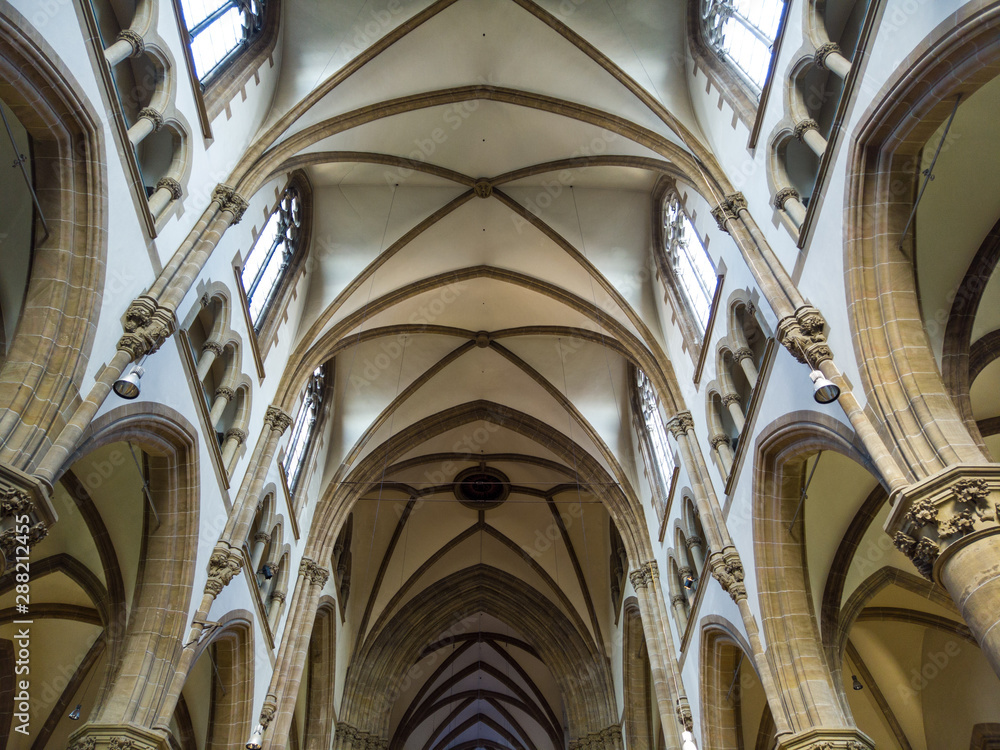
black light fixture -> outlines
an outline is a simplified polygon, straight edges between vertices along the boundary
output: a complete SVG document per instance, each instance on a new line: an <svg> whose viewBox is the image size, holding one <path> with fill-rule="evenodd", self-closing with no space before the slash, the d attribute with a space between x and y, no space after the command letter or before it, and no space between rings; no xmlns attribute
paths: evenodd
<svg viewBox="0 0 1000 750"><path fill-rule="evenodd" d="M261 572L266 580L270 580L273 576L274 572L271 566L267 562L261 567Z"/></svg>
<svg viewBox="0 0 1000 750"><path fill-rule="evenodd" d="M697 581L697 578L691 574L686 574L683 578L683 584L686 589L692 591L695 589L695 585Z"/></svg>
<svg viewBox="0 0 1000 750"><path fill-rule="evenodd" d="M824 405L829 404L837 400L840 395L840 388L834 383L825 377L821 371L817 370L810 371L810 377L814 385L814 399L819 403Z"/></svg>
<svg viewBox="0 0 1000 750"><path fill-rule="evenodd" d="M82 703L78 703L68 716L68 718L75 721L80 719L82 708Z"/></svg>
<svg viewBox="0 0 1000 750"><path fill-rule="evenodd" d="M859 680L856 675L852 675L852 686L855 691L863 690L864 686Z"/></svg>

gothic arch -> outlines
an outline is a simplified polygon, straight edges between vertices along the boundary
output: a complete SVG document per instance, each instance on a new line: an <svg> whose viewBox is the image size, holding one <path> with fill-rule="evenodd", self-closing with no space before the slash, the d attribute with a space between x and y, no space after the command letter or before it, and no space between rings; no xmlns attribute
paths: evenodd
<svg viewBox="0 0 1000 750"><path fill-rule="evenodd" d="M31 25L9 6L0 17L0 95L27 130L33 142L33 162L38 198L49 229L48 237L34 243L30 281L18 325L7 359L0 368L0 409L6 410L0 421L0 460L30 472L69 419L77 405L93 342L105 280L107 181L105 177L103 126L91 103L80 96L81 87L59 61L59 55L37 36L23 31Z"/></svg>

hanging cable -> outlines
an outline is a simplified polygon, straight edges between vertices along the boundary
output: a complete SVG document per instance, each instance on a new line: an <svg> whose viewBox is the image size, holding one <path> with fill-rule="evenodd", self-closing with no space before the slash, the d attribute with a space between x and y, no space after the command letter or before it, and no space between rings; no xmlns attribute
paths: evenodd
<svg viewBox="0 0 1000 750"><path fill-rule="evenodd" d="M48 226L34 187L28 174L25 165L26 158L24 154L19 153L19 149L5 113L5 107L0 102L0 116L3 120L11 145L12 149L16 156L12 166L19 166L25 184L31 195L33 203L40 219L44 232L41 242L47 240L50 235Z"/></svg>

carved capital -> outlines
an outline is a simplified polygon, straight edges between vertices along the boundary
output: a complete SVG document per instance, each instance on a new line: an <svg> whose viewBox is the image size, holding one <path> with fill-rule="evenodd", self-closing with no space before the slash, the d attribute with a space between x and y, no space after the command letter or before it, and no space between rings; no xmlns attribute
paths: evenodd
<svg viewBox="0 0 1000 750"><path fill-rule="evenodd" d="M712 575L736 603L747 598L745 582L745 571L738 553L734 548L728 546L724 552L715 552L710 556L709 565Z"/></svg>
<svg viewBox="0 0 1000 750"><path fill-rule="evenodd" d="M819 131L819 123L810 117L801 121L795 125L793 132L794 137L802 143L804 140L805 132L808 130L814 130Z"/></svg>
<svg viewBox="0 0 1000 750"><path fill-rule="evenodd" d="M174 316L170 311L158 306L156 302L147 297L141 296L132 302L127 309L123 326L125 331L118 343L117 349L128 352L134 360L145 354L152 354L175 332Z"/></svg>
<svg viewBox="0 0 1000 750"><path fill-rule="evenodd" d="M230 222L230 226L238 224L242 218L249 204L247 200L233 191L226 201L221 205L221 210L230 213L233 217Z"/></svg>
<svg viewBox="0 0 1000 750"><path fill-rule="evenodd" d="M210 557L208 568L208 578L205 591L216 597L222 590L239 573L242 566L242 557L234 550L220 546L215 549Z"/></svg>
<svg viewBox="0 0 1000 750"><path fill-rule="evenodd" d="M728 408L730 405L734 404L741 405L741 400L739 395L735 393L730 393L725 395L721 397L721 402L723 406Z"/></svg>
<svg viewBox="0 0 1000 750"><path fill-rule="evenodd" d="M738 216L741 211L748 210L748 205L745 197L742 192L734 192L726 196L726 201L731 211L737 216Z"/></svg>
<svg viewBox="0 0 1000 750"><path fill-rule="evenodd" d="M727 435L721 433L710 436L709 441L710 444L714 450L718 450L720 446L725 445L730 448L731 444L731 441L728 435Z"/></svg>
<svg viewBox="0 0 1000 750"><path fill-rule="evenodd" d="M738 363L745 359L753 359L753 354L752 350L746 347L738 348L734 354L734 360Z"/></svg>
<svg viewBox="0 0 1000 750"><path fill-rule="evenodd" d="M832 54L840 54L841 52L839 45L833 42L828 42L819 46L816 50L814 57L815 64L822 69L828 69L826 62L828 57Z"/></svg>
<svg viewBox="0 0 1000 750"><path fill-rule="evenodd" d="M264 421L267 426L281 434L292 424L292 418L286 413L279 408L274 406L269 406L266 411Z"/></svg>
<svg viewBox="0 0 1000 750"><path fill-rule="evenodd" d="M235 390L229 387L225 386L221 386L216 389L215 394L216 398L225 398L227 402L232 401L235 397Z"/></svg>
<svg viewBox="0 0 1000 750"><path fill-rule="evenodd" d="M286 601L286 593L283 591L277 590L272 593L270 599L283 603Z"/></svg>
<svg viewBox="0 0 1000 750"><path fill-rule="evenodd" d="M676 594L670 597L670 601L672 605L685 605L687 600L685 594Z"/></svg>
<svg viewBox="0 0 1000 750"><path fill-rule="evenodd" d="M693 430L694 426L693 417L689 411L685 411L676 413L667 423L666 427L675 438L679 438L688 432Z"/></svg>
<svg viewBox="0 0 1000 750"><path fill-rule="evenodd" d="M213 189L211 201L223 206L227 203L234 193L234 188L230 186L222 184L219 184Z"/></svg>
<svg viewBox="0 0 1000 750"><path fill-rule="evenodd" d="M123 736L118 737L111 737L109 744L109 750L133 750L135 743L133 739Z"/></svg>
<svg viewBox="0 0 1000 750"><path fill-rule="evenodd" d="M693 732L693 719L690 705L686 697L679 697L677 701L676 709L679 723L683 727L684 731Z"/></svg>
<svg viewBox="0 0 1000 750"><path fill-rule="evenodd" d="M21 515L31 514L35 511L35 507L28 493L21 489L13 487L8 487L0 486L0 518L4 518Z"/></svg>
<svg viewBox="0 0 1000 750"><path fill-rule="evenodd" d="M807 364L813 369L819 369L822 362L832 358L832 351L826 341L825 329L826 325L825 319L816 308L807 305L796 310L795 314L781 319L778 324L777 337L779 341L800 363Z"/></svg>
<svg viewBox="0 0 1000 750"><path fill-rule="evenodd" d="M180 184L175 178L165 177L159 180L156 184L156 189L163 189L169 192L173 201L182 198L183 192Z"/></svg>
<svg viewBox="0 0 1000 750"><path fill-rule="evenodd" d="M147 119L151 121L153 125L153 132L157 132L163 127L164 121L162 113L151 107L144 107L138 112L138 117Z"/></svg>
<svg viewBox="0 0 1000 750"><path fill-rule="evenodd" d="M85 737L74 742L69 746L69 750L95 750L96 746L96 739L93 737Z"/></svg>
<svg viewBox="0 0 1000 750"><path fill-rule="evenodd" d="M698 547L700 548L704 546L702 538L695 535L691 535L686 538L685 543L686 547L690 549L694 547Z"/></svg>
<svg viewBox="0 0 1000 750"><path fill-rule="evenodd" d="M266 729L273 720L276 714L277 707L271 696L269 694L263 705L258 720L259 724Z"/></svg>
<svg viewBox="0 0 1000 750"><path fill-rule="evenodd" d="M792 199L797 201L801 201L801 197L797 190L789 186L781 189L776 192L773 198L773 204L776 209L783 210L786 202Z"/></svg>
<svg viewBox="0 0 1000 750"><path fill-rule="evenodd" d="M217 341L209 340L202 345L202 351L206 352L210 351L214 353L216 357L222 356L224 349L223 345Z"/></svg>
<svg viewBox="0 0 1000 750"><path fill-rule="evenodd" d="M649 582L649 576L647 570L646 572L645 567L629 572L629 577L634 589L638 590L646 588Z"/></svg>
<svg viewBox="0 0 1000 750"><path fill-rule="evenodd" d="M225 440L234 439L237 445L241 445L246 441L248 434L245 430L233 427L227 430L225 434Z"/></svg>
<svg viewBox="0 0 1000 750"><path fill-rule="evenodd" d="M474 189L476 194L479 198L484 199L488 198L492 195L493 189L492 183L486 179L479 179L475 182Z"/></svg>
<svg viewBox="0 0 1000 750"><path fill-rule="evenodd" d="M308 575L310 582L320 588L324 587L329 578L330 574L329 570L319 565L313 561L309 561Z"/></svg>
<svg viewBox="0 0 1000 750"><path fill-rule="evenodd" d="M967 465L958 464L949 467L935 475L902 491L886 525L886 530L892 535L895 546L910 559L921 574L930 579L935 580L935 572L948 552L986 534L1000 533L1000 468L993 465Z"/></svg>
<svg viewBox="0 0 1000 750"><path fill-rule="evenodd" d="M131 29L127 29L122 31L118 34L117 39L127 41L132 48L132 52L130 56L137 57L143 53L145 49L145 45L143 37L137 32Z"/></svg>
<svg viewBox="0 0 1000 750"><path fill-rule="evenodd" d="M720 204L711 210L711 214L716 221L719 229L727 233L730 232L726 222L737 219L736 215L730 208L728 201L723 200Z"/></svg>
<svg viewBox="0 0 1000 750"><path fill-rule="evenodd" d="M257 532L254 536L254 541L257 542L267 543L271 541L271 534L264 532Z"/></svg>
<svg viewBox="0 0 1000 750"><path fill-rule="evenodd" d="M44 523L37 522L33 524L16 524L0 533L0 550L8 567L19 557L25 557L24 553L47 536L48 530Z"/></svg>

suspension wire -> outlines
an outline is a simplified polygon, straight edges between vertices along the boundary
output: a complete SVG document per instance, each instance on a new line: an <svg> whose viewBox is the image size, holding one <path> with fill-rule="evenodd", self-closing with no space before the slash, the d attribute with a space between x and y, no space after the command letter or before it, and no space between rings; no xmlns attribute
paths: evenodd
<svg viewBox="0 0 1000 750"><path fill-rule="evenodd" d="M734 676L726 696L726 700L729 701L733 691L739 678L744 655L741 649L739 655L739 661L738 661L734 671Z"/></svg>
<svg viewBox="0 0 1000 750"><path fill-rule="evenodd" d="M790 534L804 503L807 498L807 492L812 480L823 451L819 451L817 455L807 479L800 493L800 500L788 528Z"/></svg>
<svg viewBox="0 0 1000 750"><path fill-rule="evenodd" d="M156 521L156 526L154 530L158 529L160 525L160 521L154 504L149 492L149 481L139 463L133 446L131 442L127 441L131 454L137 470L142 481L142 490L150 509L153 514Z"/></svg>
<svg viewBox="0 0 1000 750"><path fill-rule="evenodd" d="M37 196L36 192L28 175L27 170L24 164L26 157L20 153L12 131L4 111L4 106L0 106L0 113L14 153L16 157L12 166L19 166L25 184L31 195L33 203L43 227L44 233L41 242L47 240L50 235L48 226Z"/></svg>

